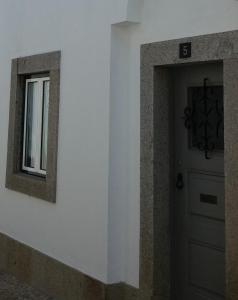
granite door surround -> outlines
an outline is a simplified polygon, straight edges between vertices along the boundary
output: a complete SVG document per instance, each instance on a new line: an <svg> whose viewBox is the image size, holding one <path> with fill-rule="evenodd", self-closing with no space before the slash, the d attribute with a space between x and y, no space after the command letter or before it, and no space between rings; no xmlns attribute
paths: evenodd
<svg viewBox="0 0 238 300"><path fill-rule="evenodd" d="M218 62L223 63L224 103L224 131L225 149L224 153L225 165L225 205L226 223L225 227L226 245L226 300L238 300L238 203L237 199L238 191L238 31L227 32L179 39L146 44L141 46L141 163L140 167L141 173L141 209L140 214L141 218L140 269L140 299L147 300L155 299L162 300L172 300L172 277L171 266L172 262L171 249L171 213L170 202L173 188L171 187L172 151L170 136L170 98L171 92L170 67L189 64ZM179 44L191 42L192 46L192 54L190 58L179 59Z"/></svg>

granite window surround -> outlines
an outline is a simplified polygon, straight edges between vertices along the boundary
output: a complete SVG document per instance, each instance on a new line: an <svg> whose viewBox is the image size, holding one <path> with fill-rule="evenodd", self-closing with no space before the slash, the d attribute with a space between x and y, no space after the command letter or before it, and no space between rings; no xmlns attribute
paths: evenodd
<svg viewBox="0 0 238 300"><path fill-rule="evenodd" d="M53 52L18 58L12 60L9 117L8 142L7 164L6 175L6 188L54 203L56 202L57 163L58 133L59 108L60 92L60 71L61 51ZM48 73L50 78L49 107L48 120L48 135L47 158L47 171L45 177L40 177L22 172L22 154L23 132L25 83L27 76L41 73Z"/></svg>

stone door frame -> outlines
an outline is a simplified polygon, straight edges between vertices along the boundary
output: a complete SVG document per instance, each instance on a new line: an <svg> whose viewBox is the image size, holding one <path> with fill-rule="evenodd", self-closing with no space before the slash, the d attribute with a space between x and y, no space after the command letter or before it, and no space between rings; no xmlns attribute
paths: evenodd
<svg viewBox="0 0 238 300"><path fill-rule="evenodd" d="M226 220L225 225L226 247L226 300L236 300L238 296L238 30L227 32L153 43L142 45L141 50L141 161L140 169L141 173L141 200L140 217L141 221L140 246L140 298L144 300L156 299L161 300L172 300L171 243L171 207L170 203L172 191L171 182L171 171L172 167L171 158L173 154L170 139L170 112L169 108L170 96L170 66L211 62L223 62L224 100L224 129L225 149L224 153L225 167L225 210ZM192 57L184 59L179 59L179 44L191 42L192 46Z"/></svg>

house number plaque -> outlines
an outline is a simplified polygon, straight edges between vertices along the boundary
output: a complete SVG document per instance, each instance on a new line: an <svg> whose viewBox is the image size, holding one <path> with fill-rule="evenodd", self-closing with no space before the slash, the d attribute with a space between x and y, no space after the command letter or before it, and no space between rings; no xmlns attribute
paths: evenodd
<svg viewBox="0 0 238 300"><path fill-rule="evenodd" d="M192 55L192 46L191 42L186 42L188 43L181 43L179 46L179 57L182 59L186 58L190 58Z"/></svg>

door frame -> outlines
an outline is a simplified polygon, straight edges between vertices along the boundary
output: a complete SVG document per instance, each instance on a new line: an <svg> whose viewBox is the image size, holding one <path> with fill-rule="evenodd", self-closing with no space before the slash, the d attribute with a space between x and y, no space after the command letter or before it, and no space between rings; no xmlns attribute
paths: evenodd
<svg viewBox="0 0 238 300"><path fill-rule="evenodd" d="M171 147L170 108L171 93L170 66L218 61L223 62L224 106L224 138L225 148L224 152L225 176L225 236L226 258L226 300L236 300L238 296L238 177L238 30L228 32L192 37L146 44L141 46L141 130L140 145L141 149L140 174L140 298L144 300L150 299L167 300L172 300L172 261L171 248L172 226L171 199L173 191L171 177L173 152ZM192 54L190 58L179 59L179 44L190 42L192 46Z"/></svg>

